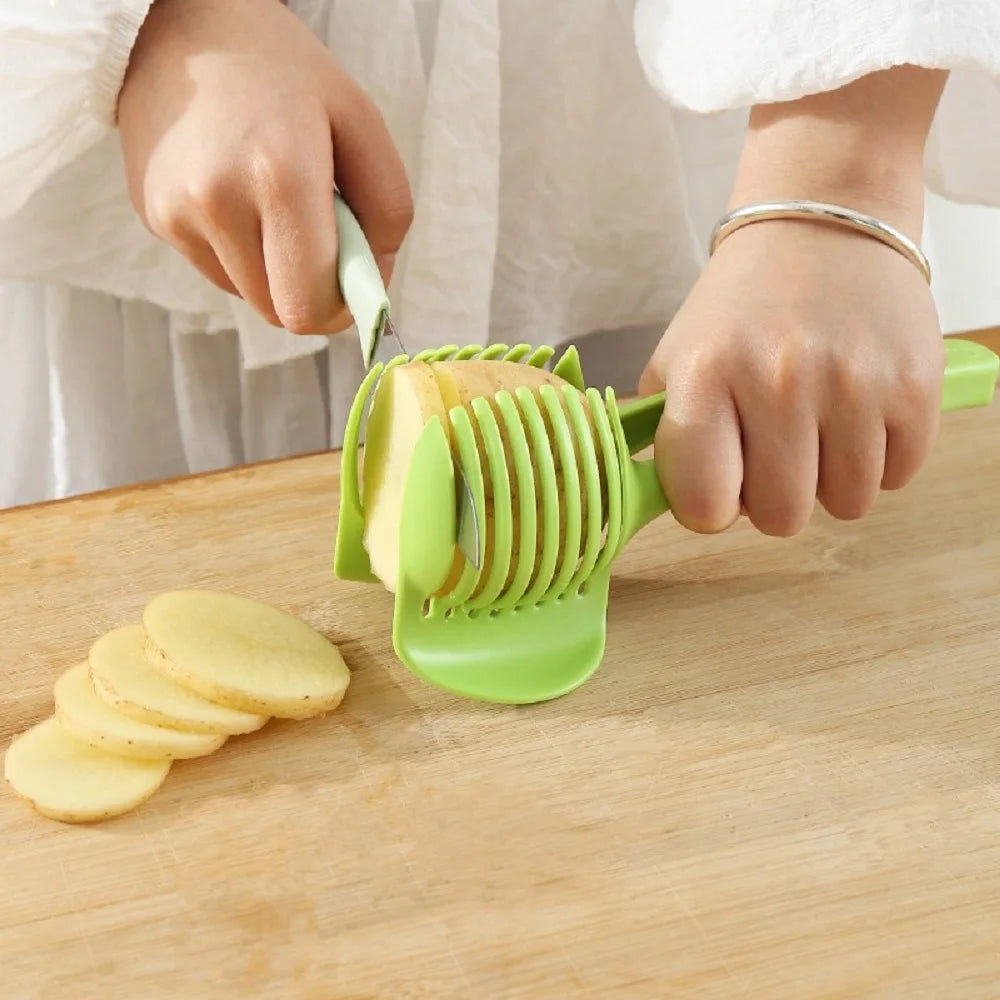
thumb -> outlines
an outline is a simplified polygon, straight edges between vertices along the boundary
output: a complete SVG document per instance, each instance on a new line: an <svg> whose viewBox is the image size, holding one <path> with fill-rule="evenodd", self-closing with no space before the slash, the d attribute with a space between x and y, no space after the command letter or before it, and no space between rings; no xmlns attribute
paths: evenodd
<svg viewBox="0 0 1000 1000"><path fill-rule="evenodd" d="M715 533L729 528L739 517L743 467L740 423L734 400L722 385L689 384L667 385L667 400L654 442L654 459L658 475L676 520L687 529L702 533Z"/></svg>

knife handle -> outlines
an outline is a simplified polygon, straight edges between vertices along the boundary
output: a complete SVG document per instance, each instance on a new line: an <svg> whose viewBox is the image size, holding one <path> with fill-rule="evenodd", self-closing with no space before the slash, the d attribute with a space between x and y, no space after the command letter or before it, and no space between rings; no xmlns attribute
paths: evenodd
<svg viewBox="0 0 1000 1000"><path fill-rule="evenodd" d="M357 219L339 192L334 190L334 204L338 237L338 280L342 296L355 322L366 370L371 367L390 313L390 305L387 293L370 247Z"/></svg>

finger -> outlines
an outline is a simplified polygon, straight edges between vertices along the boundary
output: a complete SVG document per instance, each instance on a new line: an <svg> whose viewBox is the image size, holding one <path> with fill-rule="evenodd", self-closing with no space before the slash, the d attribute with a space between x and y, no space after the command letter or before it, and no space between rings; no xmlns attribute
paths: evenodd
<svg viewBox="0 0 1000 1000"><path fill-rule="evenodd" d="M182 202L178 199L169 199L164 206L144 217L144 223L153 235L163 240L179 252L205 277L219 288L234 296L239 294L211 246L192 225L189 214L178 209Z"/></svg>
<svg viewBox="0 0 1000 1000"><path fill-rule="evenodd" d="M352 322L340 292L337 263L338 244L334 203L334 149L325 118L311 131L319 140L304 154L295 158L294 165L284 166L280 160L271 164L268 177L258 193L263 260L274 308L285 328L297 334L329 334L345 330Z"/></svg>
<svg viewBox="0 0 1000 1000"><path fill-rule="evenodd" d="M913 395L911 405L904 405L899 416L887 419L885 423L886 434L885 457L881 488L887 490L901 489L912 480L924 463L933 448L939 431L941 388L939 383L922 390L918 388Z"/></svg>
<svg viewBox="0 0 1000 1000"><path fill-rule="evenodd" d="M332 90L336 95L328 108L335 147L335 174L337 186L357 217L386 282L391 276L394 259L410 227L413 217L412 195L404 165L378 107L351 81L346 80Z"/></svg>
<svg viewBox="0 0 1000 1000"><path fill-rule="evenodd" d="M239 295L237 288L230 279L215 253L207 242L197 239L185 239L176 241L175 247L201 274L222 290L235 296Z"/></svg>
<svg viewBox="0 0 1000 1000"><path fill-rule="evenodd" d="M233 204L215 209L207 234L217 258L241 297L259 314L274 325L282 326L283 322L277 312L271 296L262 248L261 223L255 209L244 208L240 210Z"/></svg>
<svg viewBox="0 0 1000 1000"><path fill-rule="evenodd" d="M660 479L674 515L679 523L691 530L703 533L715 533L730 527L739 516L739 500L743 469L738 416L731 396L724 387L668 386L666 406L657 431L654 446L654 456Z"/></svg>
<svg viewBox="0 0 1000 1000"><path fill-rule="evenodd" d="M886 451L886 431L881 415L867 408L840 405L822 421L817 495L824 508L834 517L841 520L853 520L864 516L876 503L882 482Z"/></svg>
<svg viewBox="0 0 1000 1000"><path fill-rule="evenodd" d="M260 220L251 197L245 193L246 187L221 174L200 184L190 193L185 225L187 231L198 240L207 243L238 294L269 322L280 326L267 285L267 275L260 243Z"/></svg>
<svg viewBox="0 0 1000 1000"><path fill-rule="evenodd" d="M931 417L912 423L886 425L886 448L884 470L881 485L883 490L898 490L909 484L923 465L932 450L939 428L939 416L935 412Z"/></svg>
<svg viewBox="0 0 1000 1000"><path fill-rule="evenodd" d="M815 507L819 454L818 434L814 417L804 403L785 408L769 400L762 404L740 403L740 415L743 432L743 454L744 468L742 502L746 515L756 528L766 535L788 537L801 531L807 524Z"/></svg>

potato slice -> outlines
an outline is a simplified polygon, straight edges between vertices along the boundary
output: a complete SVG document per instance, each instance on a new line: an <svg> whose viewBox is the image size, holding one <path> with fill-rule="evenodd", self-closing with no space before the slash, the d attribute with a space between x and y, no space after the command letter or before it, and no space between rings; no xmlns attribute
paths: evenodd
<svg viewBox="0 0 1000 1000"><path fill-rule="evenodd" d="M171 767L168 759L144 760L119 756L94 747L67 732L55 718L48 718L14 739L4 756L4 776L15 792L30 803L37 812L49 818L70 823L95 822L124 814L149 799L161 786Z"/></svg>
<svg viewBox="0 0 1000 1000"><path fill-rule="evenodd" d="M146 634L142 624L134 624L113 630L99 638L91 647L88 658L92 683L97 694L106 702L123 714L146 724L170 727L189 732L219 735L245 734L260 729L268 720L268 715L245 713L216 704L189 690L154 667L146 654Z"/></svg>
<svg viewBox="0 0 1000 1000"><path fill-rule="evenodd" d="M144 609L143 622L150 643L146 651L154 665L182 685L212 701L240 711L294 719L310 718L338 707L350 683L350 673L337 647L300 618L258 601L231 594L205 590L183 590L158 595Z"/></svg>
<svg viewBox="0 0 1000 1000"><path fill-rule="evenodd" d="M95 691L90 680L88 663L84 662L69 669L60 676L54 686L55 716L66 731L83 741L108 752L141 759L186 759L204 756L218 749L226 740L226 736L185 732L141 722L122 714L102 700Z"/></svg>

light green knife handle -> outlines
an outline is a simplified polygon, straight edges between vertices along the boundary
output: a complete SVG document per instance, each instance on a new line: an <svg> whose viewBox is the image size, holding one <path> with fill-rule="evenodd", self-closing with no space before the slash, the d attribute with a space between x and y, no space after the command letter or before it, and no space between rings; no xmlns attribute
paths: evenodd
<svg viewBox="0 0 1000 1000"><path fill-rule="evenodd" d="M356 324L366 369L371 367L390 309L389 299L371 250L357 219L339 193L334 191L334 201L338 238L338 278L342 296Z"/></svg>
<svg viewBox="0 0 1000 1000"><path fill-rule="evenodd" d="M978 343L949 336L945 338L947 361L943 382L941 412L987 406L992 402L1000 372L1000 358L993 351ZM631 455L652 445L665 402L665 393L660 393L621 404L619 411Z"/></svg>

